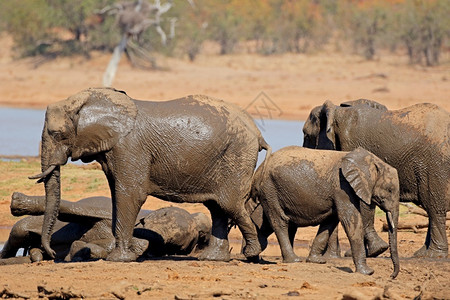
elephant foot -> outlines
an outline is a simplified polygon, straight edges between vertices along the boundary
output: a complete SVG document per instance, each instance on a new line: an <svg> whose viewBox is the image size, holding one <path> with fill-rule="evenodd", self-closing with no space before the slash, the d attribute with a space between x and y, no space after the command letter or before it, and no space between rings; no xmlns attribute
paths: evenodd
<svg viewBox="0 0 450 300"><path fill-rule="evenodd" d="M223 239L219 239L212 237L211 238L210 243L202 252L198 257L199 260L214 261L230 261L229 243L228 240Z"/></svg>
<svg viewBox="0 0 450 300"><path fill-rule="evenodd" d="M376 257L386 251L389 247L389 245L375 233L374 234L367 238L366 241L366 257Z"/></svg>
<svg viewBox="0 0 450 300"><path fill-rule="evenodd" d="M108 253L106 249L96 244L91 243L87 243L80 241L74 241L71 246L69 253L65 258L64 261L68 262L70 261L75 262L86 261L92 259L104 259L107 257Z"/></svg>
<svg viewBox="0 0 450 300"><path fill-rule="evenodd" d="M42 250L38 248L32 248L31 250L30 248L29 254L31 262L38 262L43 261L44 257L44 254Z"/></svg>
<svg viewBox="0 0 450 300"><path fill-rule="evenodd" d="M389 245L383 240L377 236L376 241L371 240L367 240L366 251L366 257L376 257L381 254L385 252L389 247ZM350 249L345 252L344 256L347 257L352 257L352 250Z"/></svg>
<svg viewBox="0 0 450 300"><path fill-rule="evenodd" d="M130 250L121 249L117 247L115 247L107 257L106 260L110 261L119 262L129 262L136 261L137 257L135 253Z"/></svg>
<svg viewBox="0 0 450 300"><path fill-rule="evenodd" d="M311 255L311 254L307 257L306 262L313 263L321 264L325 264L326 262L325 258L321 255Z"/></svg>
<svg viewBox="0 0 450 300"><path fill-rule="evenodd" d="M448 254L448 251L444 250L439 250L428 248L427 249L426 245L423 245L420 249L415 252L413 256L417 258L431 258L436 259L447 258Z"/></svg>
<svg viewBox="0 0 450 300"><path fill-rule="evenodd" d="M258 240L248 240L245 245L243 249L243 253L246 258L257 257L262 251L260 243L259 244Z"/></svg>
<svg viewBox="0 0 450 300"><path fill-rule="evenodd" d="M292 255L288 255L290 256L283 257L283 263L294 263L303 261L301 259L301 258L294 254Z"/></svg>
<svg viewBox="0 0 450 300"><path fill-rule="evenodd" d="M149 242L148 240L135 238L133 236L131 244L131 251L135 253L138 257L142 255L149 247Z"/></svg>
<svg viewBox="0 0 450 300"><path fill-rule="evenodd" d="M334 250L327 249L327 250L323 255L323 257L332 258L339 258L341 257L340 250L336 250L332 249Z"/></svg>
<svg viewBox="0 0 450 300"><path fill-rule="evenodd" d="M35 211L37 206L36 201L32 198L22 193L16 192L14 192L11 198L11 202L10 206L11 214L15 216L21 216L29 214Z"/></svg>
<svg viewBox="0 0 450 300"><path fill-rule="evenodd" d="M356 272L366 275L372 275L374 272L374 270L365 264L361 264L356 266Z"/></svg>

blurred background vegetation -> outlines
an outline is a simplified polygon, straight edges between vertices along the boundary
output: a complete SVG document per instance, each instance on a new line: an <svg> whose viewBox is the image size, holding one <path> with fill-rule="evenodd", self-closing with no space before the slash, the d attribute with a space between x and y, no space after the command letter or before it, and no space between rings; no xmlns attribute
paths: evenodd
<svg viewBox="0 0 450 300"><path fill-rule="evenodd" d="M441 52L450 50L450 0L244 0L222 0L218 1L198 0L160 0L173 3L173 7L162 16L160 25L167 34L170 30L170 23L175 21L175 34L163 45L159 34L150 26L136 42L140 47L154 53L188 58L192 61L202 51L205 41L214 41L218 47L217 54L246 53L256 53L266 55L286 53L312 53L326 49L360 55L369 60L390 52L408 55L410 63L431 66L440 64ZM9 33L14 39L14 52L16 57L39 56L54 57L58 56L83 55L89 58L91 51L112 52L122 37L116 16L100 11L104 8L121 2L112 0L1 0L0 5L0 30ZM151 4L155 0L146 0Z"/></svg>

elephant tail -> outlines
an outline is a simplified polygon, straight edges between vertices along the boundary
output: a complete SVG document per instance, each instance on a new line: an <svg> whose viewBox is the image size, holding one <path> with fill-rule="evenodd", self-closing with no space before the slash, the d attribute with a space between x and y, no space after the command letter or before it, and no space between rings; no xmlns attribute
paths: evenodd
<svg viewBox="0 0 450 300"><path fill-rule="evenodd" d="M256 200L262 181L265 176L266 170L267 170L267 166L272 150L271 146L266 142L262 136L260 136L259 139L259 151L264 150L266 151L266 154L264 160L261 165L254 174L252 184L251 197Z"/></svg>

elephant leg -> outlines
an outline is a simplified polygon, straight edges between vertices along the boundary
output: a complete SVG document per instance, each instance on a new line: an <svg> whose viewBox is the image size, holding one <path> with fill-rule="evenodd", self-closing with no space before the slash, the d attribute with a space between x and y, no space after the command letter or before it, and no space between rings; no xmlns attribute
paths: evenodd
<svg viewBox="0 0 450 300"><path fill-rule="evenodd" d="M336 215L335 220L336 224L334 228L330 227L330 233L325 253L322 255L325 257L336 258L340 258L341 256L341 250L339 242L338 232L338 228L339 220Z"/></svg>
<svg viewBox="0 0 450 300"><path fill-rule="evenodd" d="M297 232L298 226L297 226L294 224L290 223L288 227L288 229L289 239L292 247L294 247L295 236Z"/></svg>
<svg viewBox="0 0 450 300"><path fill-rule="evenodd" d="M414 253L414 257L441 258L446 258L448 255L448 245L446 233L446 213L444 209L444 212L436 213L438 212L428 211L429 219L428 229L426 238L425 243L419 250Z"/></svg>
<svg viewBox="0 0 450 300"><path fill-rule="evenodd" d="M8 239L5 243L3 247L2 251L0 251L0 259L4 259L8 258L15 257L19 249L24 246L21 242L23 241L14 240L16 239L10 235Z"/></svg>
<svg viewBox="0 0 450 300"><path fill-rule="evenodd" d="M22 248L26 249L32 245L40 245L40 236L34 233L33 230L39 230L42 226L42 221L43 217L37 217L31 216L20 220L14 224L10 232L8 239L5 243L3 248L0 252L0 258L4 258L15 257L19 249Z"/></svg>
<svg viewBox="0 0 450 300"><path fill-rule="evenodd" d="M11 212L14 216L31 215L37 215L44 214L45 210L45 196L29 196L18 192L14 192L11 198L11 204L10 206Z"/></svg>
<svg viewBox="0 0 450 300"><path fill-rule="evenodd" d="M26 263L30 263L32 262L29 256L25 256L23 257L16 257L4 258L0 259L0 266L5 265L22 264Z"/></svg>
<svg viewBox="0 0 450 300"><path fill-rule="evenodd" d="M114 189L114 193L112 193L113 205L113 225L112 223L113 232L116 242L115 247L107 257L107 260L125 262L134 261L138 258L132 247L132 240L134 227L136 219L141 208L146 199L147 194L142 191L138 188L139 184L125 181L126 182L116 183L116 186L120 186L121 188ZM128 189L124 189L123 187L129 187Z"/></svg>
<svg viewBox="0 0 450 300"><path fill-rule="evenodd" d="M375 204L371 204L370 206L366 205L361 205L360 209L363 223L364 231L364 240L366 252L366 257L376 257L386 251L389 247L388 243L386 242L379 236L374 227ZM351 249L349 249L345 254L346 258L352 256Z"/></svg>
<svg viewBox="0 0 450 300"><path fill-rule="evenodd" d="M251 220L251 219L244 207L242 200L241 202L242 204L240 208L235 209L229 208L225 208L225 210L229 215L233 216L233 220L235 221L239 228L245 240L245 245L242 251L246 258L252 261L259 261L259 255L262 251L261 244L260 244L256 227Z"/></svg>
<svg viewBox="0 0 450 300"><path fill-rule="evenodd" d="M270 223L276 235L278 242L280 246L281 252L283 258L283 262L287 263L300 262L301 260L294 252L293 248L289 234L289 221L286 216L282 217L278 212L281 211L281 207L276 209L269 206L274 205L278 205L277 200L273 201L274 197L269 197L272 199L270 204L267 203L267 200L261 202L266 213Z"/></svg>
<svg viewBox="0 0 450 300"><path fill-rule="evenodd" d="M331 234L337 226L338 225L338 221L337 217L332 217L325 222L321 223L315 238L314 238L312 246L310 252L306 261L314 263L327 263L323 256L323 254L327 247L328 242L329 244Z"/></svg>
<svg viewBox="0 0 450 300"><path fill-rule="evenodd" d="M224 261L230 261L228 234L227 226L228 228L228 217L216 202L212 200L207 201L203 203L209 210L211 215L212 221L212 227L211 234L208 246L203 249L202 253L198 256L199 260Z"/></svg>
<svg viewBox="0 0 450 300"><path fill-rule="evenodd" d="M273 223L273 228L278 240L280 246L283 259L283 262L287 263L300 262L301 260L294 252L289 236L289 227L288 223L283 220L277 220L277 221Z"/></svg>
<svg viewBox="0 0 450 300"><path fill-rule="evenodd" d="M364 240L366 249L366 253L367 257L376 257L387 250L389 246L377 233L374 227L375 208L375 204L373 202L370 206L366 205L361 205L360 209L361 213L364 230Z"/></svg>
<svg viewBox="0 0 450 300"><path fill-rule="evenodd" d="M109 245L111 239L106 239L104 240L99 240L87 243L83 241L78 240L73 242L67 255L64 260L68 262L71 261L84 261L92 259L105 259L108 254L108 249L102 246Z"/></svg>
<svg viewBox="0 0 450 300"><path fill-rule="evenodd" d="M374 273L374 270L369 267L366 262L365 250L364 243L363 226L361 214L358 209L359 207L359 199L350 200L348 195L343 191L339 191L336 196L335 202L338 213L338 217L346 233L350 243L353 261L356 267L356 272L358 272L366 275L370 275Z"/></svg>

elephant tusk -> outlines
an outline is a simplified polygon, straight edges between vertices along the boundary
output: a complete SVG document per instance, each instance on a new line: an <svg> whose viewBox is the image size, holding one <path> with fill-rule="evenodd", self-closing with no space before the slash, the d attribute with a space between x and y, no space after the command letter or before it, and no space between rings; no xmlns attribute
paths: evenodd
<svg viewBox="0 0 450 300"><path fill-rule="evenodd" d="M39 174L32 176L27 177L30 179L42 179L48 176L56 167L56 165L52 165L43 172ZM42 180L37 181L39 182Z"/></svg>
<svg viewBox="0 0 450 300"><path fill-rule="evenodd" d="M393 221L392 213L391 212L387 212L386 216L387 216L388 223L389 223L392 230L396 229L395 228L395 225Z"/></svg>

